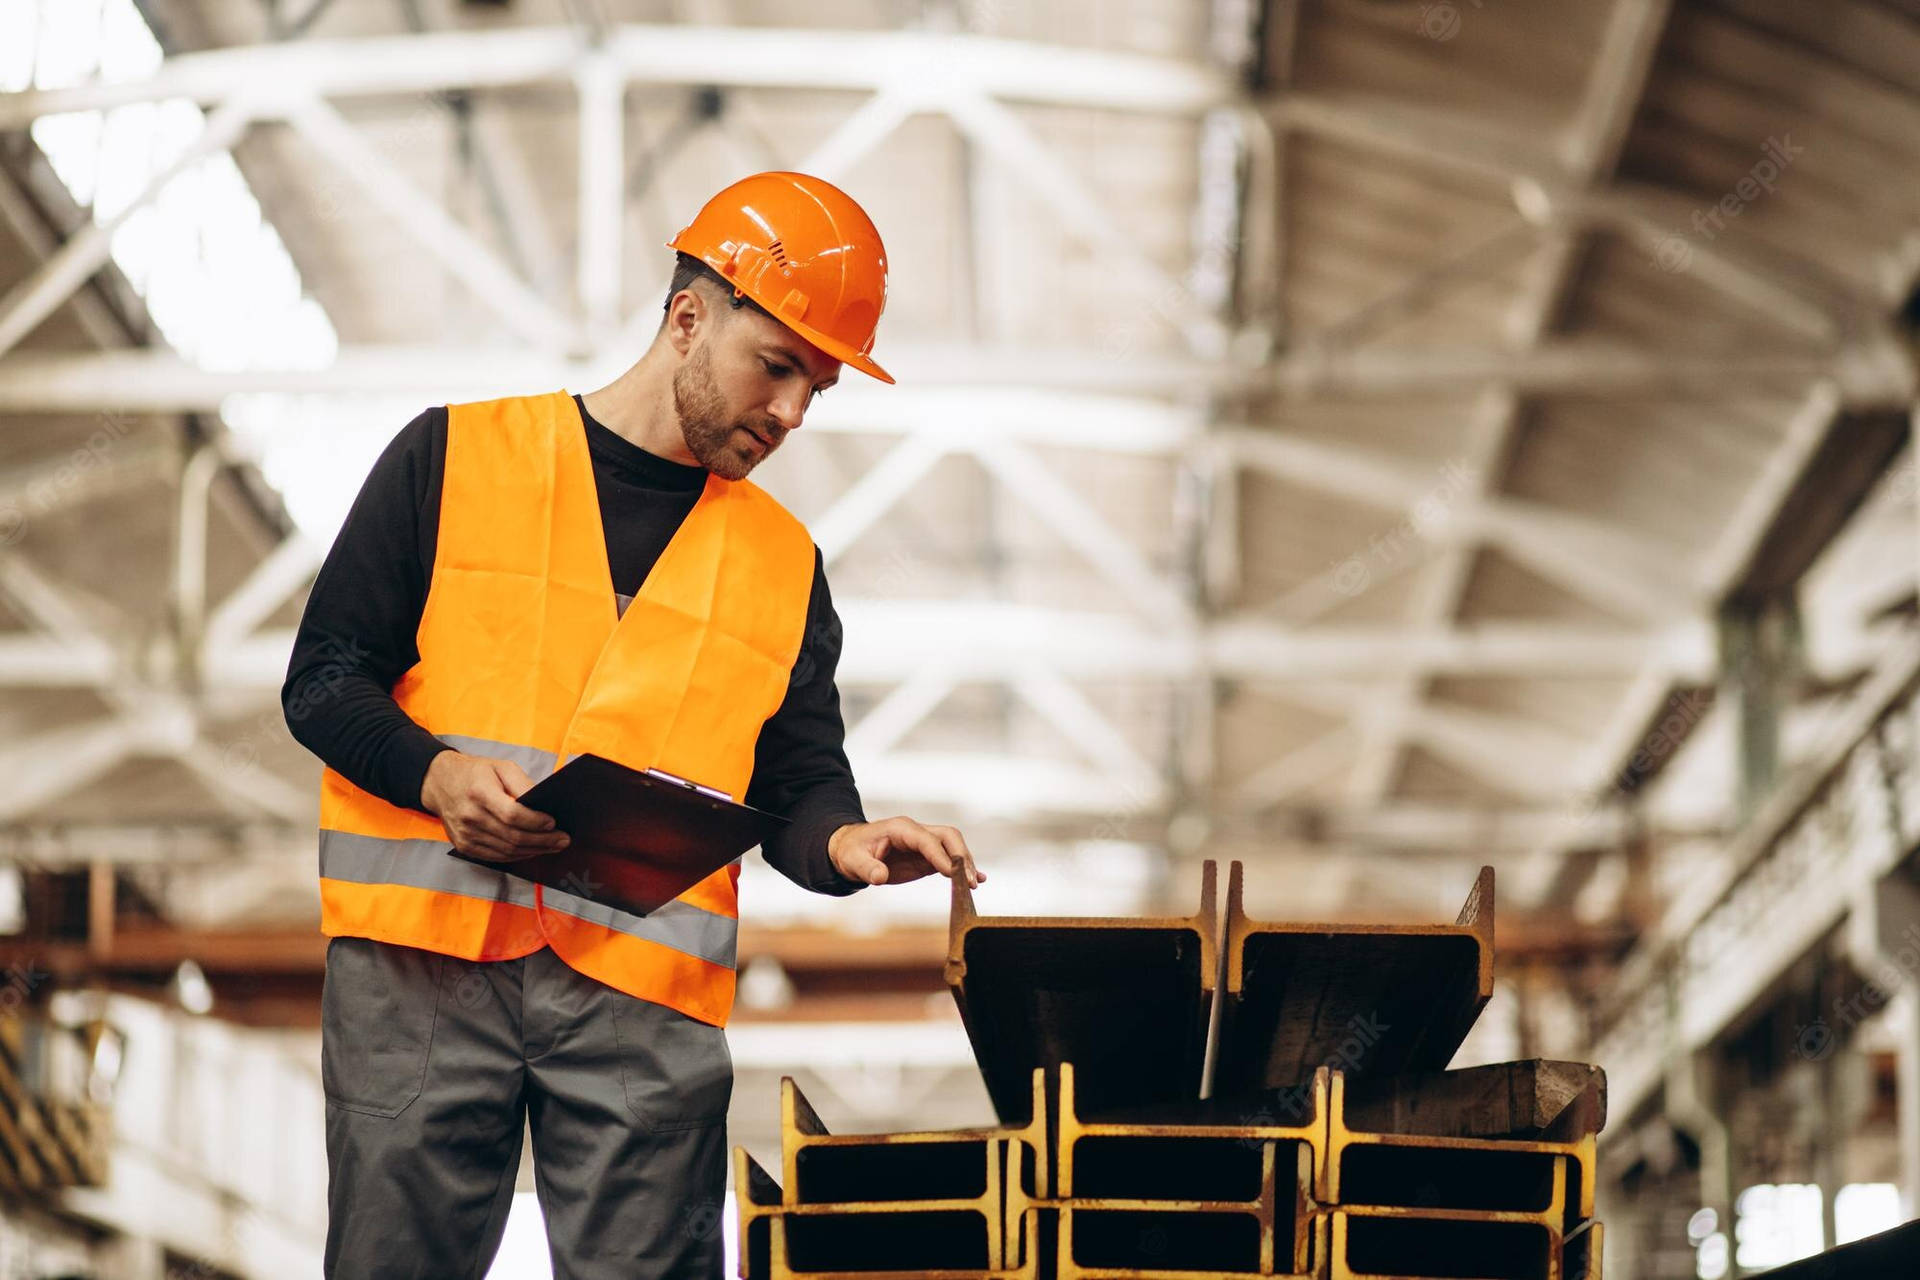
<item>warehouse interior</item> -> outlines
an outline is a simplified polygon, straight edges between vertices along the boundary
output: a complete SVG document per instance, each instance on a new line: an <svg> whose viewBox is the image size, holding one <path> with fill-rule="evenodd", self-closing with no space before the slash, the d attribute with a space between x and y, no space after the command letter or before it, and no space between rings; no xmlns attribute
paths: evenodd
<svg viewBox="0 0 1920 1280"><path fill-rule="evenodd" d="M1213 865L1244 867L1245 911L1261 920L1447 924L1489 866L1500 902L1493 990L1453 1066L1542 1058L1598 1064L1608 1087L1595 1186L1610 1277L1667 1280L1753 1275L1920 1218L1920 521L1913 437L1920 351L1920 2L1895 0L815 0L0 0L0 1003L0 1280L273 1280L320 1275L326 1216L315 841L320 764L290 737L279 693L307 589L370 463L426 406L605 383L651 340L674 259L663 246L715 189L759 169L818 173L860 200L887 240L890 294L875 351L899 385L847 378L754 478L809 525L846 631L836 677L867 813L954 823L991 877L973 896L982 916L1182 916ZM730 1140L777 1169L785 1076L837 1134L987 1125L994 1110L946 975L952 887L938 877L843 899L807 894L751 855L743 871ZM496 1278L551 1275L526 1165Z"/></svg>

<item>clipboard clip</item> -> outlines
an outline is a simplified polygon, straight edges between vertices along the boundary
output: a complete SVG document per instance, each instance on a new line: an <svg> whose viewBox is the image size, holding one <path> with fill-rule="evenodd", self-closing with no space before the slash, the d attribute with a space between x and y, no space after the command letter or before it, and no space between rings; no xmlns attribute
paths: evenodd
<svg viewBox="0 0 1920 1280"><path fill-rule="evenodd" d="M732 796L724 791L697 783L685 778L655 767L650 767L643 771L652 777L726 803L732 803Z"/></svg>

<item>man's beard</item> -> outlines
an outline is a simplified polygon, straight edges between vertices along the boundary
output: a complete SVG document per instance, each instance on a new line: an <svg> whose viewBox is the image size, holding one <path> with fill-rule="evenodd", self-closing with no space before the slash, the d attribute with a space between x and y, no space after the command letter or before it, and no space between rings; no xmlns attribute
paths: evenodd
<svg viewBox="0 0 1920 1280"><path fill-rule="evenodd" d="M726 416L725 403L712 370L708 347L699 345L673 377L674 404L686 444L700 465L727 480L741 480L780 443L785 431L768 419L753 424ZM764 453L750 442L743 442L735 431L748 426L768 442Z"/></svg>

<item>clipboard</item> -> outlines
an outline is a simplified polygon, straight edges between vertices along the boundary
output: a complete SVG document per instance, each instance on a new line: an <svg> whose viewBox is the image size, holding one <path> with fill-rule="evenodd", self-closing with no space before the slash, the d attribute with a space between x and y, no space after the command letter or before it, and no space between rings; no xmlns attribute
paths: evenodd
<svg viewBox="0 0 1920 1280"><path fill-rule="evenodd" d="M575 757L519 797L520 804L555 817L557 829L571 837L567 849L510 862L487 860L448 849L454 857L640 916L646 916L787 825L785 818L732 801L726 794L659 770L636 770L590 753Z"/></svg>

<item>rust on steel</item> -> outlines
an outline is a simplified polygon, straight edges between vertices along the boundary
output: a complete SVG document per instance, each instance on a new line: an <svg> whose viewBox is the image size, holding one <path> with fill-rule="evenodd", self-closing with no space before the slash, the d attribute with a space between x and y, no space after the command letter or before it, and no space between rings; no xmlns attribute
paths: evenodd
<svg viewBox="0 0 1920 1280"><path fill-rule="evenodd" d="M1445 1071L1385 1077L1347 1076L1343 1117L1349 1128L1375 1132L1418 1133L1433 1136L1566 1140L1602 1131L1606 1117L1606 1075L1599 1066L1579 1062L1532 1059Z"/></svg>
<svg viewBox="0 0 1920 1280"><path fill-rule="evenodd" d="M1433 1274L1433 1261L1444 1258L1453 1269L1468 1263L1479 1280L1565 1280L1560 1234L1545 1224L1528 1216L1490 1212L1432 1211L1420 1214L1345 1207L1331 1210L1327 1275L1330 1280L1399 1280L1403 1277Z"/></svg>
<svg viewBox="0 0 1920 1280"><path fill-rule="evenodd" d="M739 1274L745 1280L906 1280L1038 1280L1040 1210L1028 1207L1021 1216L1002 1251L1014 1259L1009 1265L987 1259L972 1267L952 1236L957 1214L977 1213L978 1206L943 1206L924 1203L874 1201L839 1204L789 1204L779 1184L742 1148L735 1148L735 1191L738 1208ZM925 1238L929 1228L946 1237ZM828 1262L842 1265L819 1265L823 1252Z"/></svg>
<svg viewBox="0 0 1920 1280"><path fill-rule="evenodd" d="M1153 1274L1303 1276L1313 1275L1314 1187L1324 1145L1330 1094L1330 1074L1320 1070L1298 1104L1282 1114L1221 1112L1203 1106L1189 1108L1196 1118L1184 1121L1114 1115L1092 1118L1082 1114L1074 1063L1058 1071L1056 1207L1058 1211L1057 1276L1089 1278L1136 1276L1149 1268Z"/></svg>
<svg viewBox="0 0 1920 1280"><path fill-rule="evenodd" d="M1045 1080L1037 1070L1030 1079L1030 1119L1022 1126L878 1134L832 1134L792 1079L782 1079L781 1105L782 1182L776 1182L741 1148L735 1152L740 1251L746 1273L767 1276L900 1273L922 1275L1024 1275L1033 1267L1029 1205L1045 1196L1049 1183Z"/></svg>
<svg viewBox="0 0 1920 1280"><path fill-rule="evenodd" d="M1236 861L1229 872L1224 943L1225 976L1213 1092L1228 1095L1303 1083L1319 1065L1330 1065L1352 1076L1440 1070L1446 1066L1492 994L1494 947L1494 870L1484 866L1454 925L1386 925L1259 921L1247 916L1243 901L1243 867Z"/></svg>
<svg viewBox="0 0 1920 1280"><path fill-rule="evenodd" d="M1494 932L1493 871L1483 868L1454 924L1265 923L1246 915L1242 865L1231 864L1223 917L1216 909L1217 865L1203 863L1201 904L1192 916L1138 919L980 916L965 883L954 883L945 973L1002 1125L997 1127L890 1134L832 1134L791 1079L782 1083L780 1182L738 1150L735 1168L743 1277L766 1280L1222 1280L1229 1276L1363 1280L1431 1274L1435 1259L1488 1280L1600 1280L1602 1229L1593 1219L1597 1135L1606 1120L1606 1073L1591 1064L1538 1060L1444 1069L1492 993Z"/></svg>
<svg viewBox="0 0 1920 1280"><path fill-rule="evenodd" d="M1556 1250L1561 1235L1593 1217L1597 1137L1590 1132L1569 1141L1464 1138L1350 1129L1345 1115L1346 1078L1335 1072L1331 1081L1325 1161L1316 1198L1323 1203L1391 1216L1389 1209L1421 1213L1443 1211L1498 1212L1538 1221L1554 1230Z"/></svg>
<svg viewBox="0 0 1920 1280"><path fill-rule="evenodd" d="M1013 1268L915 1266L893 1269L882 1269L865 1266L841 1269L808 1269L794 1264L788 1217L776 1215L769 1221L764 1270L753 1269L761 1264L743 1258L741 1273L744 1280L1041 1280L1038 1251L1029 1249L1025 1263ZM873 1238L866 1226L872 1218L845 1219L847 1238L858 1241ZM1031 1213L1025 1230L1037 1233L1038 1211Z"/></svg>
<svg viewBox="0 0 1920 1280"><path fill-rule="evenodd" d="M1008 1124L1025 1121L1031 1098L1027 1085L1032 1070L1074 1063L1082 1098L1091 1110L1198 1099L1219 969L1216 863L1203 863L1201 903L1192 916L1155 918L980 916L965 881L954 881L945 973L997 1112Z"/></svg>

